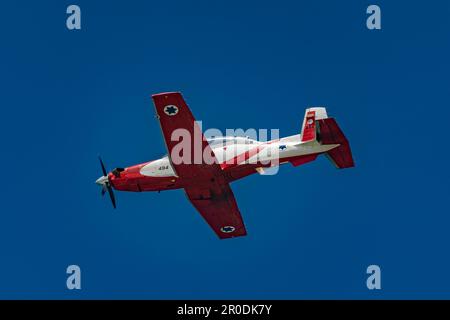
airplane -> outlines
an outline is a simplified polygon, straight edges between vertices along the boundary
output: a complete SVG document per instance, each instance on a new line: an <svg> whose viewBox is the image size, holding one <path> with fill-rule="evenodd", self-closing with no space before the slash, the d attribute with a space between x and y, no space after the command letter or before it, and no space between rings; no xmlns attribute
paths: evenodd
<svg viewBox="0 0 450 320"><path fill-rule="evenodd" d="M223 137L205 137L180 92L167 92L152 95L157 117L160 124L168 153L162 158L124 168L116 168L108 173L101 158L99 159L103 175L95 181L102 187L102 195L108 192L114 209L117 206L113 190L139 192L184 189L186 196L220 239L235 238L248 234L231 188L229 183L256 173L264 174L267 169L289 163L296 167L315 160L320 155L326 155L336 167L340 169L355 167L349 142L339 127L335 119L328 117L326 109L322 107L306 108L301 131L299 134L264 142L246 137L227 136ZM201 154L210 156L209 162L201 157L200 161L180 161L179 156L186 156L182 151L175 157L179 148L179 140L173 138L177 129L199 139L188 140L187 147L200 148ZM263 149L265 154L261 156Z"/></svg>

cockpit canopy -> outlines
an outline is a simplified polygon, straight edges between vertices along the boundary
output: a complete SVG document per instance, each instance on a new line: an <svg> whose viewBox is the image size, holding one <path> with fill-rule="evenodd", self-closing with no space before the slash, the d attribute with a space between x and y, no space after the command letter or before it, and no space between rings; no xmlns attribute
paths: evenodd
<svg viewBox="0 0 450 320"><path fill-rule="evenodd" d="M211 146L213 146L224 145L222 146L233 144L256 144L259 142L248 137L243 137L235 136L237 137L231 136L221 136L219 137L213 137L207 138L207 140Z"/></svg>

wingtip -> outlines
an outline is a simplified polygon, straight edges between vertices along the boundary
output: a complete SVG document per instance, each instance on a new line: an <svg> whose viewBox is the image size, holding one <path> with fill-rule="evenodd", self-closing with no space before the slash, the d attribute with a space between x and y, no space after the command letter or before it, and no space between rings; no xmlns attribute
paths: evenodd
<svg viewBox="0 0 450 320"><path fill-rule="evenodd" d="M151 96L153 99L164 96L179 95L181 95L181 92L173 91L175 92L165 92L153 94Z"/></svg>

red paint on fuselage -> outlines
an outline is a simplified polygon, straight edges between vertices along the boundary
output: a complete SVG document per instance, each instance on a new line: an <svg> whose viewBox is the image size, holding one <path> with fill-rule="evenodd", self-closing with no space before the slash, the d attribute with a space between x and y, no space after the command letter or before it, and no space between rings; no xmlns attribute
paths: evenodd
<svg viewBox="0 0 450 320"><path fill-rule="evenodd" d="M124 171L120 172L116 175L109 173L108 176L114 189L122 191L130 191L134 192L149 191L156 191L180 188L179 181L178 177L153 177L142 175L140 172L141 168L151 162L141 164L135 165L124 169Z"/></svg>
<svg viewBox="0 0 450 320"><path fill-rule="evenodd" d="M114 189L121 191L141 192L148 191L160 191L184 188L186 186L191 186L199 182L194 179L184 179L173 176L164 177L146 176L140 173L141 168L151 162L149 162L128 167L114 175L111 171L108 176ZM256 164L242 164L235 166L224 167L222 172L225 181L230 182L237 180L255 173L257 173L256 168L263 167L270 167L270 164L254 163ZM294 165L303 161L308 162L313 155L304 155L306 156L301 156L285 158L280 159L280 165L289 162L293 162Z"/></svg>

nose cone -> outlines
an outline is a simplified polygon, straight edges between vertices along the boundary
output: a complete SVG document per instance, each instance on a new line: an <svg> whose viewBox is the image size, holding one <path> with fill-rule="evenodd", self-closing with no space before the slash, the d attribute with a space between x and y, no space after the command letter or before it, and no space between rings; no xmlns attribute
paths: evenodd
<svg viewBox="0 0 450 320"><path fill-rule="evenodd" d="M106 176L102 176L98 178L95 183L99 185L105 185L108 180L108 177Z"/></svg>

